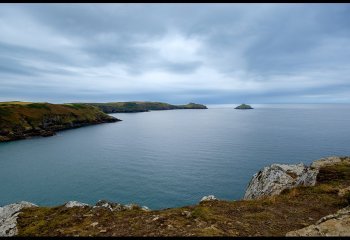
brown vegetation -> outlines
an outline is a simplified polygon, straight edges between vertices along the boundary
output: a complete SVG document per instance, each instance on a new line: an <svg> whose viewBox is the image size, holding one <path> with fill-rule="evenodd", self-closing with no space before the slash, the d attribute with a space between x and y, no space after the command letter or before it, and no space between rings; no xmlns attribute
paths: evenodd
<svg viewBox="0 0 350 240"><path fill-rule="evenodd" d="M203 202L197 205L170 209L147 211L136 208L132 210L116 211L111 211L106 208L81 207L67 208L63 206L47 208L43 207L25 209L18 219L19 236L157 236L283 236L288 232L313 224L322 217L335 212L349 204L347 200L348 196L339 196L339 190L350 185L350 165L346 164L321 168L318 178L319 183L312 187L298 187L293 189L285 190L279 195L257 200L241 201L211 201Z"/></svg>

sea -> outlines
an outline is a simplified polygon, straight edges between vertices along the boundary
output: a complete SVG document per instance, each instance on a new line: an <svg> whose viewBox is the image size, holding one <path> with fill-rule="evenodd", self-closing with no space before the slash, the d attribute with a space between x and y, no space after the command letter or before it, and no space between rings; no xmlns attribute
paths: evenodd
<svg viewBox="0 0 350 240"><path fill-rule="evenodd" d="M51 137L35 137L30 139L0 143L0 206L21 201L27 201L43 206L57 206L71 200L94 204L99 200L106 200L123 204L133 203L153 209L163 209L197 204L203 196L213 195L220 199L232 201L241 199L252 176L262 168L274 163L292 164L303 163L307 165L313 161L324 157L350 155L350 104L251 104L254 110L237 110L233 108L238 104L224 104L222 105L208 105L208 109L154 111L138 113L119 113L110 115L120 118L121 122L107 123L62 131Z"/></svg>

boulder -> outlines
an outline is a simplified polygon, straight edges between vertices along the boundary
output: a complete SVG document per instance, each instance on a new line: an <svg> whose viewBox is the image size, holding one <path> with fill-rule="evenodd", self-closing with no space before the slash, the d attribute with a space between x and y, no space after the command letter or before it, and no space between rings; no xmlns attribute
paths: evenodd
<svg viewBox="0 0 350 240"><path fill-rule="evenodd" d="M350 206L347 207L340 210L336 213L324 217L314 224L304 228L294 231L288 232L285 236L350 236Z"/></svg>
<svg viewBox="0 0 350 240"><path fill-rule="evenodd" d="M219 200L213 195L207 195L209 196L204 196L200 201L200 202L209 201L214 201Z"/></svg>
<svg viewBox="0 0 350 240"><path fill-rule="evenodd" d="M17 235L18 230L17 229L17 220L18 216L23 208L33 207L37 207L38 206L34 204L29 202L21 201L22 202L7 205L2 207L0 207L0 237L9 236L13 236Z"/></svg>
<svg viewBox="0 0 350 240"><path fill-rule="evenodd" d="M90 205L76 201L70 201L68 202L64 205L64 206L68 208L76 207L80 207L88 206Z"/></svg>
<svg viewBox="0 0 350 240"><path fill-rule="evenodd" d="M148 208L145 206L141 208L139 205L135 204L129 204L123 205L119 203L111 202L104 200L99 200L94 207L103 207L108 209L111 211L122 211L127 210L140 209L146 211L150 211L149 208Z"/></svg>
<svg viewBox="0 0 350 240"><path fill-rule="evenodd" d="M124 205L124 209L129 210L130 210L141 209L139 208L141 207L136 204L131 203L131 204Z"/></svg>
<svg viewBox="0 0 350 240"><path fill-rule="evenodd" d="M123 205L118 203L112 202L105 200L100 200L94 205L98 207L103 207L109 209L111 211L120 211L124 210L124 209Z"/></svg>
<svg viewBox="0 0 350 240"><path fill-rule="evenodd" d="M141 209L142 210L148 212L152 210L146 206L142 206Z"/></svg>

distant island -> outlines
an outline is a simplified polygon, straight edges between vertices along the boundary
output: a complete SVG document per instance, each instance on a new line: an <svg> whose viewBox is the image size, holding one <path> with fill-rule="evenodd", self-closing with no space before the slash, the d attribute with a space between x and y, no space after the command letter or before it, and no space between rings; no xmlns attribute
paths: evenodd
<svg viewBox="0 0 350 240"><path fill-rule="evenodd" d="M249 109L253 109L250 105L244 104L242 104L238 106L234 109L240 109L244 110Z"/></svg>
<svg viewBox="0 0 350 240"><path fill-rule="evenodd" d="M121 120L106 114L97 107L83 104L59 104L43 103L23 102L16 101L12 102L0 102L0 142L16 140L28 138L34 136L50 136L55 135L56 131L80 127L88 125L104 123L121 121Z"/></svg>
<svg viewBox="0 0 350 240"><path fill-rule="evenodd" d="M133 101L131 102L120 102L98 103L83 103L83 104L95 106L102 110L105 113L123 113L142 112L146 112L152 110L164 110L185 109L207 109L207 107L206 106L201 104L191 103L184 105L174 105L166 103L160 102L149 102L137 101Z"/></svg>

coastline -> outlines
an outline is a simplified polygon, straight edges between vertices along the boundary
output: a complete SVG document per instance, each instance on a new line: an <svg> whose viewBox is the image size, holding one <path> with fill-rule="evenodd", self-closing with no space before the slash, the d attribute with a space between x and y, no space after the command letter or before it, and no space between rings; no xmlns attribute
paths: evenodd
<svg viewBox="0 0 350 240"><path fill-rule="evenodd" d="M310 166L299 164L275 164L266 167L254 175L245 193L252 191L251 185L255 187L259 194L247 199L228 201L217 199L213 196L205 196L197 205L157 210L153 210L133 204L124 205L102 200L93 206L75 201L71 201L60 206L46 207L39 207L34 204L24 202L5 206L0 209L0 213L6 212L4 209L17 209L12 215L7 211L7 218L0 214L0 229L4 229L4 222L13 221L8 226L17 230L10 231L13 235L26 236L187 236L295 236L311 234L323 236L325 232L332 228L332 234L336 236L343 236L350 233L350 229L347 222L350 216L349 205L350 187L350 157L328 157L314 161ZM302 179L308 179L304 176L311 176L308 181L298 181ZM62 220L70 225L62 224ZM321 229L318 233L315 229ZM262 187L258 187L259 183Z"/></svg>

